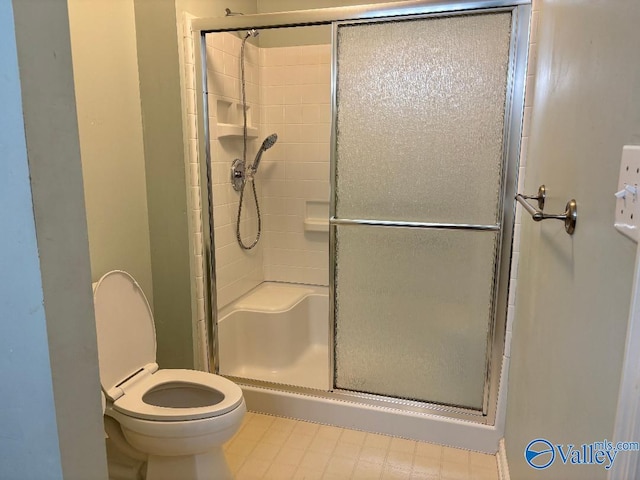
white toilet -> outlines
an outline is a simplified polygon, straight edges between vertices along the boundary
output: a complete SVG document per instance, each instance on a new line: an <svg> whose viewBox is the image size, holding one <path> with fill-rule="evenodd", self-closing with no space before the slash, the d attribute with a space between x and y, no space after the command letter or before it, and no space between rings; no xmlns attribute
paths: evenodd
<svg viewBox="0 0 640 480"><path fill-rule="evenodd" d="M156 480L232 478L222 451L222 445L233 436L239 428L246 409L241 389L234 383L218 375L193 370L175 369L159 370L156 361L156 342L154 321L147 299L137 282L126 271L113 271L104 275L94 286L94 294L101 386L107 398L106 414L118 422L131 452L139 453L147 461L146 480Z"/></svg>

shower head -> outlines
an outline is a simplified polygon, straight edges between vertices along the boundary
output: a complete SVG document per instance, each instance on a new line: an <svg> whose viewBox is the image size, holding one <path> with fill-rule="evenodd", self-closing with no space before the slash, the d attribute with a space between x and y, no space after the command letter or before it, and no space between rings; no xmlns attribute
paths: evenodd
<svg viewBox="0 0 640 480"><path fill-rule="evenodd" d="M251 29L246 32L245 39L247 39L250 37L256 37L259 35L259 31L255 29Z"/></svg>
<svg viewBox="0 0 640 480"><path fill-rule="evenodd" d="M231 16L244 15L243 13L239 12L234 12L229 9L230 8L225 8L225 16Z"/></svg>
<svg viewBox="0 0 640 480"><path fill-rule="evenodd" d="M260 149L261 150L265 151L272 147L276 142L278 138L277 134L275 133L274 133L270 135L264 140L262 145Z"/></svg>
<svg viewBox="0 0 640 480"><path fill-rule="evenodd" d="M273 133L266 138L261 146L251 167L251 169L254 174L257 170L263 153L267 150L271 148L276 142L278 138L277 134Z"/></svg>

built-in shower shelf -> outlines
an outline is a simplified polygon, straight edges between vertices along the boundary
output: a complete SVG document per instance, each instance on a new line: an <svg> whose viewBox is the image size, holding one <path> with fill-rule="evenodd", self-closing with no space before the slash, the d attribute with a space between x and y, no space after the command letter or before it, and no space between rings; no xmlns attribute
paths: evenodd
<svg viewBox="0 0 640 480"><path fill-rule="evenodd" d="M216 127L217 133L217 137L220 138L243 137L243 125L232 124L226 123L217 123ZM249 126L247 128L247 134L248 138L258 138L258 128Z"/></svg>
<svg viewBox="0 0 640 480"><path fill-rule="evenodd" d="M329 202L325 201L310 200L305 202L305 207L304 230L307 232L329 232Z"/></svg>
<svg viewBox="0 0 640 480"><path fill-rule="evenodd" d="M314 232L329 232L329 220L309 219L304 219L304 227L305 231Z"/></svg>

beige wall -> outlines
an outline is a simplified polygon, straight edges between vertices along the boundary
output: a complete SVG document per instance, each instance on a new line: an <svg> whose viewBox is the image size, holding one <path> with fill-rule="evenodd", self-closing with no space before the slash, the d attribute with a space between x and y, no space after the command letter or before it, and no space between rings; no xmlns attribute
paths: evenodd
<svg viewBox="0 0 640 480"><path fill-rule="evenodd" d="M189 180L186 174L189 163L189 139L186 126L190 118L186 113L187 107L181 88L180 56L184 54L183 33L179 27L182 23L184 13L205 17L212 16L224 16L225 2L204 0L133 0L135 14L146 173L151 263L153 272L154 312L158 345L158 361L162 368L190 368L194 366L194 328L198 319L198 294L203 290L195 281L197 270L192 226L198 223L194 215L200 215L199 205L190 197ZM233 8L250 13L255 11L255 1L233 2Z"/></svg>
<svg viewBox="0 0 640 480"><path fill-rule="evenodd" d="M106 272L116 269L126 270L136 278L152 303L153 299L145 171L133 1L89 0L68 0L76 97L92 271L92 278L95 282Z"/></svg>
<svg viewBox="0 0 640 480"><path fill-rule="evenodd" d="M627 321L635 246L612 228L621 146L640 142L640 64L635 61L640 44L640 6L636 0L555 2L544 0L536 3L540 10L533 23L538 25L538 56L527 164L526 191L535 192L539 184L545 183L550 194L545 211L562 211L567 200L575 196L578 202L578 222L575 234L570 238L557 222L534 223L523 215L516 315L514 322L505 437L511 477L517 479L604 479L607 471L603 467L563 466L558 458L549 469L536 471L524 462L524 448L532 440L541 436L554 443L579 445L612 437Z"/></svg>
<svg viewBox="0 0 640 480"><path fill-rule="evenodd" d="M276 47L328 44L331 40L331 25L322 25L318 26L292 29L276 29L264 31L259 40L260 46L265 48ZM337 7L365 4L386 3L395 1L393 0L310 0L302 2L295 0L257 0L257 13L262 13Z"/></svg>
<svg viewBox="0 0 640 480"><path fill-rule="evenodd" d="M256 0L235 0L231 1L225 0L175 0L176 8L178 14L180 17L184 11L196 17L221 17L225 16L225 8L229 8L235 12L240 12L246 14L256 13Z"/></svg>
<svg viewBox="0 0 640 480"><path fill-rule="evenodd" d="M257 8L258 13L264 13L280 11L305 10L309 9L338 7L354 5L359 5L383 3L391 3L404 0L308 0L301 2L298 0L257 0Z"/></svg>
<svg viewBox="0 0 640 480"><path fill-rule="evenodd" d="M182 127L182 113L178 59L178 43L175 4L174 0L133 0L142 110L144 147L151 263L153 274L154 312L157 340L157 359L161 368L192 368L193 362L191 277L189 249L188 216L186 181Z"/></svg>

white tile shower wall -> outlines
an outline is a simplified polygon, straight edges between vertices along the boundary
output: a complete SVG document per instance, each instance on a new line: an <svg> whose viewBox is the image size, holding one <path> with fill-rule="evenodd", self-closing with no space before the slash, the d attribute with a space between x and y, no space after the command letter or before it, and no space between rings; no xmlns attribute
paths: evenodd
<svg viewBox="0 0 640 480"><path fill-rule="evenodd" d="M534 0L532 4L532 11L528 61L525 97L525 107L520 155L520 165L518 175L518 192L524 192L527 155L530 137L530 121L533 110L533 101L535 89L537 49L537 34L538 18L540 13L539 0ZM515 307L517 299L517 282L520 246L520 238L522 215L522 209L518 205L514 227L513 250L511 262L511 271L509 300L505 340L505 348L504 355L509 358L513 324L515 316Z"/></svg>
<svg viewBox="0 0 640 480"><path fill-rule="evenodd" d="M249 291L263 281L263 240L252 250L241 249L236 238L236 225L240 193L233 190L230 180L230 170L233 160L243 156L243 143L242 136L243 126L241 92L241 39L234 33L214 33L206 35L206 46L208 77L208 96L210 131L210 144L212 160L213 208L216 271L217 299L219 309ZM247 103L247 124L250 137L247 143L247 163L251 163L258 147L257 131L260 115L259 80L259 49L247 41L245 45L245 88ZM252 244L257 232L257 212L251 187L248 183L243 200L240 232L245 245ZM262 188L258 182L258 197Z"/></svg>
<svg viewBox="0 0 640 480"><path fill-rule="evenodd" d="M330 79L331 45L313 45L309 46L266 48L260 50L261 99L262 103L261 120L263 137L275 132L279 137L277 144L266 153L258 175L264 197L263 201L265 246L264 255L264 272L266 280L322 285L328 285L328 232L305 231L304 223L308 202L320 202L327 207L327 220L330 189Z"/></svg>
<svg viewBox="0 0 640 480"><path fill-rule="evenodd" d="M187 184L190 193L189 200L190 218L189 225L193 242L191 259L195 275L194 279L196 302L196 314L194 331L198 334L194 337L195 367L206 371L208 362L206 330L205 326L204 273L204 262L202 236L202 207L199 194L201 184L200 180L196 114L196 96L194 42L193 32L191 26L191 21L194 17L185 13L182 20L182 28L178 27L178 31L182 32L181 43L182 49L180 57L183 71L182 86L183 100L186 107L184 112L185 126Z"/></svg>

